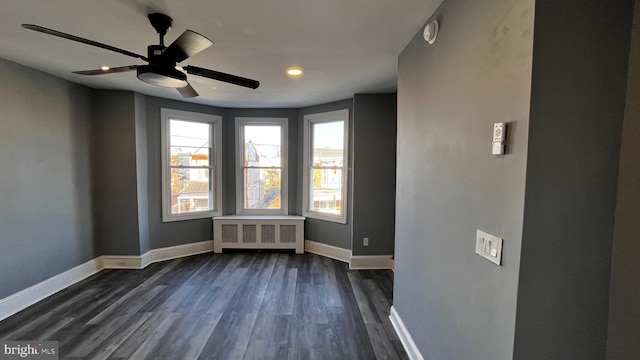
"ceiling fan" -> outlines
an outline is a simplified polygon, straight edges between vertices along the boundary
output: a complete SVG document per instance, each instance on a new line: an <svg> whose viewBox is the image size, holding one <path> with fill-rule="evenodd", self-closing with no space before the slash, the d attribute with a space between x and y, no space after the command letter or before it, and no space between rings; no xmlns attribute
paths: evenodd
<svg viewBox="0 0 640 360"><path fill-rule="evenodd" d="M132 65L112 68L104 67L100 69L80 71L74 71L74 73L85 75L99 75L117 73L136 70L138 78L147 83L158 86L175 88L183 97L188 98L198 96L197 91L187 82L187 74L200 76L237 85L255 89L259 86L259 81L190 65L184 66L177 66L177 64L213 45L212 41L206 37L191 30L186 30L171 44L167 48L164 44L164 35L171 29L172 21L171 17L161 13L152 13L147 16L151 24L159 35L159 45L148 45L147 57L115 47L91 40L32 24L21 24L24 28L63 38L108 50L146 61L149 65Z"/></svg>

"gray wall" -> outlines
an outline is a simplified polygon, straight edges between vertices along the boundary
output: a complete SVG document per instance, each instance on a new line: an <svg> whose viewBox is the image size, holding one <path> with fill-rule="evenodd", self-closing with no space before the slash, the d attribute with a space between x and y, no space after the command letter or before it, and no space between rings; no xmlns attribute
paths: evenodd
<svg viewBox="0 0 640 360"><path fill-rule="evenodd" d="M147 143L146 100L145 96L140 94L136 93L134 97L135 107L135 143L136 149L137 203L139 232L140 254L144 254L150 250L148 202L148 152Z"/></svg>
<svg viewBox="0 0 640 360"><path fill-rule="evenodd" d="M236 214L236 166L235 162L237 149L237 145L235 141L235 117L241 117L272 118L288 118L288 210L289 214L299 214L297 192L297 184L298 174L297 170L298 156L302 157L298 153L298 121L297 116L299 112L295 109L240 109L230 108L225 110L223 120L223 133L226 141L223 149L225 175L223 181L224 190L223 203L224 214Z"/></svg>
<svg viewBox="0 0 640 360"><path fill-rule="evenodd" d="M173 246L209 240L213 240L212 222L210 218L169 222L162 223L162 188L161 167L161 125L160 108L166 108L185 111L189 111L223 116L223 109L214 107L152 97L146 97L147 151L147 170L150 175L147 179L149 235L151 249ZM223 136L223 147L228 140ZM225 126L225 120L222 125Z"/></svg>
<svg viewBox="0 0 640 360"><path fill-rule="evenodd" d="M398 82L398 114L394 306L426 360L512 359L524 201L533 33L533 0L445 1L434 16L442 23L435 45L427 45L420 30L399 57ZM476 228L504 238L502 266L497 266L474 253ZM504 156L491 155L492 130L494 122L509 122L509 153Z"/></svg>
<svg viewBox="0 0 640 360"><path fill-rule="evenodd" d="M315 219L307 218L305 222L305 240L309 240L346 249L351 249L352 235L353 205L352 196L353 173L351 167L353 163L353 98L339 101L300 109L299 114L299 127L298 142L297 147L299 156L298 157L297 171L299 180L297 190L298 198L302 200L303 158L303 123L304 115L345 109L349 109L349 137L348 182L350 201L347 205L347 224L342 224ZM298 213L302 213L302 208L298 208Z"/></svg>
<svg viewBox="0 0 640 360"><path fill-rule="evenodd" d="M640 133L640 2L636 0L634 15L627 89L627 98L621 145L617 203L614 235L608 329L607 359L613 360L640 359L640 223L639 219L640 209Z"/></svg>
<svg viewBox="0 0 640 360"><path fill-rule="evenodd" d="M351 204L353 209L353 236L352 255L384 255L393 254L394 246L395 228L396 143L397 105L396 99L397 95L393 94L356 94L354 98L353 123L353 200ZM363 237L369 238L369 246L363 247Z"/></svg>
<svg viewBox="0 0 640 360"><path fill-rule="evenodd" d="M519 281L514 359L601 359L605 357L612 246L617 190L621 127L624 113L632 8L633 0L585 1L536 2L529 139L521 264Z"/></svg>
<svg viewBox="0 0 640 360"><path fill-rule="evenodd" d="M93 206L90 183L90 126L92 90L19 65L0 59L0 154L0 248L0 299L81 264L99 255L99 249L93 238L91 210Z"/></svg>
<svg viewBox="0 0 640 360"><path fill-rule="evenodd" d="M140 249L138 219L137 175L136 164L135 101L134 92L120 91L96 90L93 103L92 152L92 178L94 202L94 219L96 239L100 242L103 255L141 255Z"/></svg>

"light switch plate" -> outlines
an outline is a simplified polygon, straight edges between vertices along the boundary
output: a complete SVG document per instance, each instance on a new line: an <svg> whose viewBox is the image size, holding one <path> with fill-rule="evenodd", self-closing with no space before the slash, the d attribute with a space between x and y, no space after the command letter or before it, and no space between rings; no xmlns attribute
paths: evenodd
<svg viewBox="0 0 640 360"><path fill-rule="evenodd" d="M476 253L481 256L494 263L501 266L502 243L503 239L493 235L487 233L477 229L476 244Z"/></svg>

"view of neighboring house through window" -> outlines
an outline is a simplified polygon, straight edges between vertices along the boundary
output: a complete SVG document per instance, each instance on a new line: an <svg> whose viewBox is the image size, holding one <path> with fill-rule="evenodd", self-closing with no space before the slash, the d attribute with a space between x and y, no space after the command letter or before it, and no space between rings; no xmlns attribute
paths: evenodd
<svg viewBox="0 0 640 360"><path fill-rule="evenodd" d="M208 217L221 214L220 184L221 178L218 166L221 162L220 155L220 134L221 118L218 116L165 109L161 109L162 125L163 193L163 221L172 221Z"/></svg>
<svg viewBox="0 0 640 360"><path fill-rule="evenodd" d="M286 157L287 119L272 119L236 118L236 130L238 142L237 177L236 181L237 191L237 213L242 214L287 214Z"/></svg>
<svg viewBox="0 0 640 360"><path fill-rule="evenodd" d="M348 143L348 109L331 112L305 115L304 120L304 188L303 199L305 206L303 210L303 215L324 220L346 223L347 181L347 174L346 170Z"/></svg>

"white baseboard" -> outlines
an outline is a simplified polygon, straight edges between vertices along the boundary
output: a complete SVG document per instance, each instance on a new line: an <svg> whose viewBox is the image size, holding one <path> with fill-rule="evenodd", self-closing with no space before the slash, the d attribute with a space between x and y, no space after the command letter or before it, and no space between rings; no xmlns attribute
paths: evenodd
<svg viewBox="0 0 640 360"><path fill-rule="evenodd" d="M410 360L425 360L417 347L410 334L399 315L393 306L391 306L390 313L389 317L394 328L399 337L408 356Z"/></svg>
<svg viewBox="0 0 640 360"><path fill-rule="evenodd" d="M351 250L346 249L309 240L305 240L305 252L308 252L348 263L351 270L387 269L393 269L393 262L392 255L355 256L353 256Z"/></svg>
<svg viewBox="0 0 640 360"><path fill-rule="evenodd" d="M213 251L213 240L155 249L153 249L139 256L133 255L119 256L109 255L101 256L104 269L142 269L152 263L184 257Z"/></svg>
<svg viewBox="0 0 640 360"><path fill-rule="evenodd" d="M147 251L147 252L141 255L141 268L145 268L147 266L152 263L152 251Z"/></svg>
<svg viewBox="0 0 640 360"><path fill-rule="evenodd" d="M144 268L142 256L134 255L104 255L98 258L102 260L103 269L140 269Z"/></svg>
<svg viewBox="0 0 640 360"><path fill-rule="evenodd" d="M349 250L321 243L309 240L305 240L305 252L307 252L323 256L330 258L348 263L350 263L351 257L351 251Z"/></svg>
<svg viewBox="0 0 640 360"><path fill-rule="evenodd" d="M375 255L373 256L351 256L350 267L348 267L352 270L363 270L386 269L393 269L392 260L392 255Z"/></svg>
<svg viewBox="0 0 640 360"><path fill-rule="evenodd" d="M0 321L43 299L52 295L59 291L68 287L102 270L102 262L100 258L95 258L91 260L66 271L34 285L21 291L0 300Z"/></svg>
<svg viewBox="0 0 640 360"><path fill-rule="evenodd" d="M391 271L395 272L395 261L392 257L391 262Z"/></svg>
<svg viewBox="0 0 640 360"><path fill-rule="evenodd" d="M184 257L199 254L210 252L213 252L214 248L214 243L212 239L208 241L206 241L175 246L156 249L151 250L148 254L150 253L150 262L152 263Z"/></svg>

